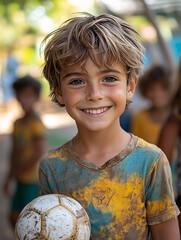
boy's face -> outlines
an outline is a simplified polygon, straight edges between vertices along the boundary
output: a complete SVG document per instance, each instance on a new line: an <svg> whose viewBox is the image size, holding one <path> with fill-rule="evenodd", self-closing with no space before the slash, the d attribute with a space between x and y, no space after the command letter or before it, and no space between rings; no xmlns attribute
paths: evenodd
<svg viewBox="0 0 181 240"><path fill-rule="evenodd" d="M150 84L149 89L147 91L147 96L149 100L150 100L153 106L157 108L161 108L167 106L167 105L169 102L170 101L169 96L169 92L168 88L165 87L163 83L159 82L152 82L154 83Z"/></svg>
<svg viewBox="0 0 181 240"><path fill-rule="evenodd" d="M33 109L35 103L37 102L38 98L38 97L35 91L32 87L27 87L23 88L24 89L18 91L17 95L17 99L21 105L24 111L27 112L31 112Z"/></svg>
<svg viewBox="0 0 181 240"><path fill-rule="evenodd" d="M66 109L69 114L76 122L78 127L84 127L87 129L94 131L105 129L114 123L119 124L119 117L123 112L125 108L126 102L130 100L134 94L136 83L136 79L127 86L127 76L123 66L119 63L113 64L111 68L103 66L98 66L94 64L90 58L88 58L85 63L84 68L77 64L70 67L65 70L67 71L63 73L60 81L61 89L56 91L56 97L60 104L65 104Z"/></svg>

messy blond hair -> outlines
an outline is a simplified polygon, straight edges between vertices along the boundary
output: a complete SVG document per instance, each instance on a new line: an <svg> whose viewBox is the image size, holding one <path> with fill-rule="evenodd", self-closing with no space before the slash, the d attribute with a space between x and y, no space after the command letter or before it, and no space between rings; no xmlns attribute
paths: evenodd
<svg viewBox="0 0 181 240"><path fill-rule="evenodd" d="M123 64L127 73L128 79L128 84L133 79L138 76L142 63L142 53L143 47L135 36L135 33L139 35L135 29L123 20L117 17L111 15L105 14L96 17L85 12L85 16L71 18L65 22L57 29L46 36L42 43L44 45L45 43L44 58L45 62L43 68L43 74L50 84L51 96L53 101L57 102L55 90L60 84L62 70L71 65L79 63L77 64L83 65L88 57L90 57L94 63L98 65L95 56L95 52L100 55L101 64L105 66L110 67L112 63L119 62Z"/></svg>

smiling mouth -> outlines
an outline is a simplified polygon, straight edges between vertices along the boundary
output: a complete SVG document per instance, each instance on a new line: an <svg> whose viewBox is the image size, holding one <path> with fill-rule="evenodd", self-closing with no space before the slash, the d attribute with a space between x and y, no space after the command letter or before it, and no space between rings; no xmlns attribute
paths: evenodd
<svg viewBox="0 0 181 240"><path fill-rule="evenodd" d="M84 111L86 113L95 114L99 114L104 112L108 110L110 107L103 107L105 108L93 109L82 109L82 111Z"/></svg>

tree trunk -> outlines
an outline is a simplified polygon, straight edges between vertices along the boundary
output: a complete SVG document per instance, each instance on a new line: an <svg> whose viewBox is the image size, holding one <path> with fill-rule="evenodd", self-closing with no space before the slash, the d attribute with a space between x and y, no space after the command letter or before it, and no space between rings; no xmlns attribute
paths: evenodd
<svg viewBox="0 0 181 240"><path fill-rule="evenodd" d="M145 12L145 16L149 19L156 31L158 40L158 43L162 51L164 58L165 56L165 61L171 69L174 69L174 63L172 57L170 53L167 45L160 31L157 23L156 18L153 12L148 6L145 1L146 0L140 0L142 3L144 7Z"/></svg>

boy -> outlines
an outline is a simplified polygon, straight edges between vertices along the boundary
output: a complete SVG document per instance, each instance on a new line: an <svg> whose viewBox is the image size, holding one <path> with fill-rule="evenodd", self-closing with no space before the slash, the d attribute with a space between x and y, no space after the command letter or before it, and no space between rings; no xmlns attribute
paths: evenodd
<svg viewBox="0 0 181 240"><path fill-rule="evenodd" d="M10 157L10 165L9 172L5 181L4 186L4 190L5 194L8 194L9 187L10 183L13 178L16 182L16 188L12 199L12 203L10 215L10 221L13 227L14 227L18 216L20 212L28 203L39 195L38 176L38 163L40 159L44 153L45 147L45 129L39 117L35 112L34 108L39 98L41 87L40 83L37 80L30 76L26 76L16 80L13 85L13 88L15 91L17 99L22 107L24 111L24 116L21 118L16 120L14 124L14 129L12 135L12 149Z"/></svg>
<svg viewBox="0 0 181 240"><path fill-rule="evenodd" d="M111 15L103 15L96 17L88 14L84 17L76 17L71 19L64 25L48 35L45 41L49 40L45 48L45 63L43 72L50 84L52 99L65 107L67 111L76 122L78 133L73 139L49 154L40 164L39 175L41 194L59 193L75 198L87 210L91 223L91 239L113 239L146 240L148 235L148 225L152 234L153 239L179 240L178 224L176 218L179 213L174 201L169 165L164 154L156 147L124 131L119 124L119 117L123 112L127 103L131 100L135 90L137 78L142 61L142 47L134 35L136 31L124 21Z"/></svg>
<svg viewBox="0 0 181 240"><path fill-rule="evenodd" d="M157 144L158 139L160 130L168 115L170 110L170 102L171 88L172 72L169 68L162 65L157 64L150 67L139 79L139 83L138 85L141 95L150 102L150 106L146 109L142 109L133 116L131 123L131 132L135 135L142 138L152 144Z"/></svg>

